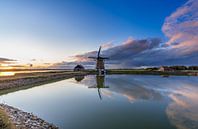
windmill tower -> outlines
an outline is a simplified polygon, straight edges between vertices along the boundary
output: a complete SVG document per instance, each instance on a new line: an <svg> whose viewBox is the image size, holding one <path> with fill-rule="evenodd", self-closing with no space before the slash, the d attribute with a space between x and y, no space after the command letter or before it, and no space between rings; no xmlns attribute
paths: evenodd
<svg viewBox="0 0 198 129"><path fill-rule="evenodd" d="M96 60L96 66L97 74L100 76L104 76L106 71L105 72L105 68L104 63L105 59L110 59L106 57L101 57L100 55L101 49L101 45L97 54L97 57L89 57L87 58L91 58Z"/></svg>

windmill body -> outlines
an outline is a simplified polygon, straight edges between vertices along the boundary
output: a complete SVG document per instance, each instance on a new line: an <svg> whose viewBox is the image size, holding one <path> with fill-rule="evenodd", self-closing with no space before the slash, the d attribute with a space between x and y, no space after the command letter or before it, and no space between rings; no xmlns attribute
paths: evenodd
<svg viewBox="0 0 198 129"><path fill-rule="evenodd" d="M105 69L104 62L104 60L102 59L98 59L96 63L97 63L96 66L97 71L98 70L101 69Z"/></svg>
<svg viewBox="0 0 198 129"><path fill-rule="evenodd" d="M105 59L109 59L106 57L102 57L100 56L101 48L100 46L98 53L97 52L97 57L88 57L96 60L96 66L97 74L100 76L104 76L106 72L104 63Z"/></svg>

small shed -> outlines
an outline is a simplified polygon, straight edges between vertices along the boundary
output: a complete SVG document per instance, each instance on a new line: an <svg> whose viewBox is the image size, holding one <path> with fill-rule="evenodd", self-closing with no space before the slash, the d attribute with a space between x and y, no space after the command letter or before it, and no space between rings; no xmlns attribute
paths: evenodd
<svg viewBox="0 0 198 129"><path fill-rule="evenodd" d="M167 66L161 66L159 69L159 71L164 71L162 72L169 71L175 71L173 69Z"/></svg>
<svg viewBox="0 0 198 129"><path fill-rule="evenodd" d="M74 71L84 71L85 69L82 65L78 65L74 67Z"/></svg>

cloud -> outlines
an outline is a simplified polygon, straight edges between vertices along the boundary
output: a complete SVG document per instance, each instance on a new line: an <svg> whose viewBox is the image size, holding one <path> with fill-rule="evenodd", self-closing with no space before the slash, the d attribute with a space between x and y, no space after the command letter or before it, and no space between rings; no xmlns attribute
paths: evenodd
<svg viewBox="0 0 198 129"><path fill-rule="evenodd" d="M10 67L15 68L25 68L25 65L10 65Z"/></svg>
<svg viewBox="0 0 198 129"><path fill-rule="evenodd" d="M139 40L131 40L131 38L130 38L125 41L125 42L118 46L112 47L109 48L103 51L102 51L101 55L110 58L110 60L107 60L107 67L120 67L124 65L125 62L126 63L133 60L130 59L133 59L135 56L136 55L146 51L149 50L159 47L161 40L156 38L147 39ZM59 63L57 63L50 67L54 68L56 67L67 68L72 68L77 64L82 64L86 66L88 68L94 68L95 62L93 59L87 58L91 56L94 57L97 55L97 51L93 51L78 55L72 56L73 60L72 62L66 62L66 61ZM123 63L121 63L122 61Z"/></svg>
<svg viewBox="0 0 198 129"><path fill-rule="evenodd" d="M163 33L168 37L168 41L163 42L158 38L150 38L137 40L130 37L125 41L121 43L117 46L113 46L112 41L107 43L103 45L103 50L101 54L106 57L109 57L110 59L106 61L106 68L127 68L145 66L149 66L172 65L198 65L198 0L190 0L179 8L169 16L165 20L162 29ZM91 51L80 55L76 55L72 57L74 61L70 62L65 61L61 63L52 65L58 67L59 64L62 68L70 66L71 69L77 64L82 64L86 66L84 67L90 68L94 68L95 62L87 57L92 56L96 56L98 51Z"/></svg>
<svg viewBox="0 0 198 129"><path fill-rule="evenodd" d="M104 49L108 49L113 47L114 45L113 46L113 41L109 41L109 42L103 44L100 46Z"/></svg>
<svg viewBox="0 0 198 129"><path fill-rule="evenodd" d="M135 40L130 38L125 41L125 42L120 45L109 49L104 51L103 54L111 59L107 61L107 63L112 64L117 64L121 65L119 67L123 66L124 67L137 66L141 65L141 62L143 62L137 59L138 55L143 54L148 52L146 51L150 51L159 48L160 42L161 44L161 40L157 38L145 39L139 40Z"/></svg>
<svg viewBox="0 0 198 129"><path fill-rule="evenodd" d="M128 68L144 66L150 66L171 65L196 65L198 62L198 53L194 53L182 55L182 56L177 53L181 52L179 50L175 48L171 48L162 46L162 44L163 44L161 40L157 38L149 38L151 39L134 40L130 40L130 43L128 39L125 42L118 46L112 47L101 52L101 55L105 57L109 57L110 59L106 61L106 67L109 68ZM57 63L52 66L52 68L73 68L75 65L80 64L84 65L87 68L95 68L95 60L90 59L87 57L94 56L94 58L97 54L97 51L92 51L79 55L73 56L74 61L70 62L65 61L60 63Z"/></svg>
<svg viewBox="0 0 198 129"><path fill-rule="evenodd" d="M198 52L198 9L198 1L196 0L190 0L187 2L168 17L165 20L162 30L164 33L169 39L168 43L167 41L166 44L166 45L172 47L172 48L176 48L181 50L179 54L188 54L194 52Z"/></svg>
<svg viewBox="0 0 198 129"><path fill-rule="evenodd" d="M5 58L0 58L0 64L9 64L15 62L17 60Z"/></svg>

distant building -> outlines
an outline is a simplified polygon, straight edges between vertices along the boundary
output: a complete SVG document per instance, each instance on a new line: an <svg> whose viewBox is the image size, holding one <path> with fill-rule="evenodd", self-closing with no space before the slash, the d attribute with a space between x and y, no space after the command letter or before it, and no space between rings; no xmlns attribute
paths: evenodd
<svg viewBox="0 0 198 129"><path fill-rule="evenodd" d="M173 71L175 70L167 66L161 66L158 71L163 71L164 72L169 71Z"/></svg>
<svg viewBox="0 0 198 129"><path fill-rule="evenodd" d="M84 71L85 69L82 65L78 65L74 67L74 71Z"/></svg>

